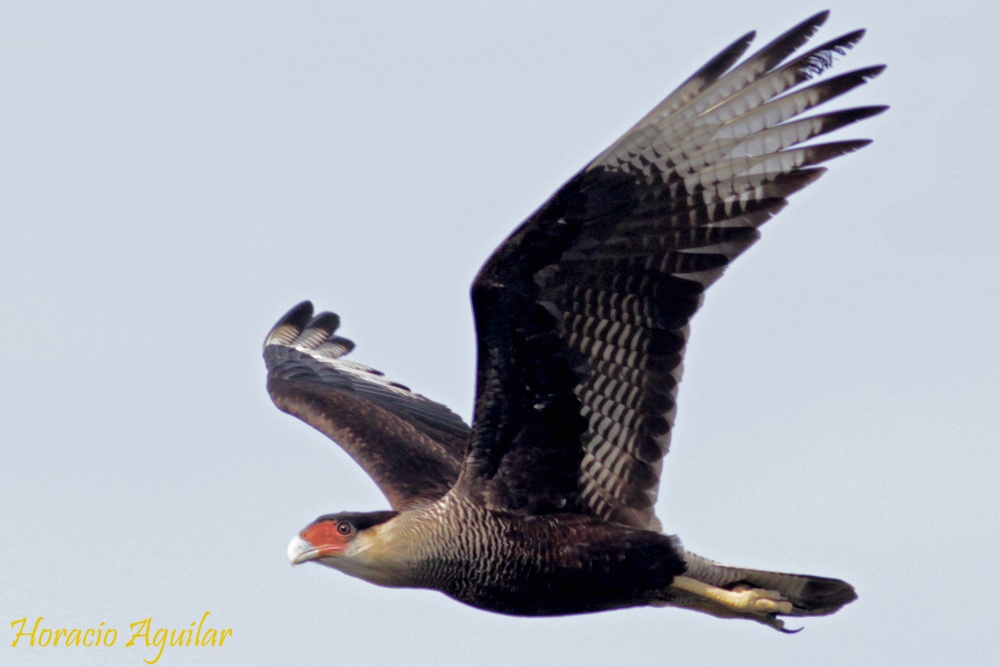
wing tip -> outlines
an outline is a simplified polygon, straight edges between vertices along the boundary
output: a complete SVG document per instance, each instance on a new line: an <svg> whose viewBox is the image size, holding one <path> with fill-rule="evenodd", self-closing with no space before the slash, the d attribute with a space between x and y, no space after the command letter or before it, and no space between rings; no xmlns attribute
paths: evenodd
<svg viewBox="0 0 1000 667"><path fill-rule="evenodd" d="M264 347L271 345L288 345L294 342L298 335L307 325L311 319L314 310L311 301L306 300L297 304L284 314L271 329L265 338Z"/></svg>
<svg viewBox="0 0 1000 667"><path fill-rule="evenodd" d="M340 318L336 313L325 311L314 315L314 307L311 301L306 300L299 303L282 316L269 332L264 340L264 348L271 346L293 347L308 350L329 357L337 358L353 350L355 345L351 340L334 335L340 325Z"/></svg>
<svg viewBox="0 0 1000 667"><path fill-rule="evenodd" d="M806 29L810 28L814 31L826 23L830 16L831 10L827 9L826 10L822 10L812 15L790 30L789 32L795 32L801 29Z"/></svg>

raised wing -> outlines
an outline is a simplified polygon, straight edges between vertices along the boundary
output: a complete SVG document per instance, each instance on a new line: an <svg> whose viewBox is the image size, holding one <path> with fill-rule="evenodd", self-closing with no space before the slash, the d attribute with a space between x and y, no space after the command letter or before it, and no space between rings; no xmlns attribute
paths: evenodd
<svg viewBox="0 0 1000 667"><path fill-rule="evenodd" d="M387 380L379 371L342 359L354 346L353 342L335 335L340 317L327 312L314 316L311 302L303 302L292 309L270 331L264 343L264 356L268 370L268 390L277 408L297 417L333 439L367 472L397 511L417 501L432 500L444 495L457 479L469 437L469 428L461 418L442 405L410 391L407 387Z"/></svg>
<svg viewBox="0 0 1000 667"><path fill-rule="evenodd" d="M881 112L885 107L856 108L798 119L799 114L860 85L882 71L882 66L862 69L802 88L797 86L819 74L863 36L863 30L844 35L783 64L826 20L825 12L808 19L733 68L753 38L752 32L725 49L559 190L494 252L479 273L472 287L479 351L477 396L471 445L459 489L487 507L529 512L576 511L643 528L659 528L653 511L663 455L668 451L689 321L700 305L704 293L731 261L759 238L758 228L786 205L786 197L820 177L824 169L813 166L861 147L868 141L847 141L797 146L804 141Z"/></svg>

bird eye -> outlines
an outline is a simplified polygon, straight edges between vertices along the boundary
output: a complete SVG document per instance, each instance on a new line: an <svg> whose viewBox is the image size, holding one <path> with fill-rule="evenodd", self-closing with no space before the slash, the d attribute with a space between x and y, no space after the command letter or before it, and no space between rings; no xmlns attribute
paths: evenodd
<svg viewBox="0 0 1000 667"><path fill-rule="evenodd" d="M348 521L342 521L337 524L336 528L338 533L343 536L350 535L353 531L353 527Z"/></svg>

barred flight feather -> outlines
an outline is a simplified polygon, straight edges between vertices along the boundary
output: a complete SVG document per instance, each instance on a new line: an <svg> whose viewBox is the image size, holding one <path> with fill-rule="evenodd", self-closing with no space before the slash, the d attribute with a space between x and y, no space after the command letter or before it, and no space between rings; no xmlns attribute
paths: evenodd
<svg viewBox="0 0 1000 667"><path fill-rule="evenodd" d="M739 95L745 93L748 98L759 98L758 92L752 84L801 46L827 18L827 12L806 20L777 38L731 71L679 104L670 96L656 110L641 121L624 138L595 160L590 168L600 165L616 165L628 170L639 166L633 162L635 157L644 156L652 162L646 152L656 141L670 149L675 149L703 134L695 127L718 125L720 120L711 115L712 110L728 100L739 99ZM660 168L669 168L669 163L663 163ZM777 78L783 73L779 71L773 78ZM814 67L811 60L808 67Z"/></svg>
<svg viewBox="0 0 1000 667"><path fill-rule="evenodd" d="M582 511L644 528L659 525L652 511L661 459L669 447L688 324L707 289L734 259L760 238L758 228L787 205L787 197L816 180L826 169L817 165L867 145L865 140L804 143L883 111L885 107L861 107L799 118L802 113L849 91L880 73L882 67L870 67L799 87L822 73L863 38L861 29L829 41L785 62L827 18L824 12L801 23L734 67L753 35L735 41L662 102L575 177L507 239L482 268L472 288L480 347L510 349L510 360L481 356L479 385L466 491L491 506L537 510L578 502ZM521 488L538 487L566 472L549 470L522 471L518 481L501 474L503 458L530 444L529 430L548 447L571 449L583 445L582 457L568 456L562 463L578 469L578 491L560 481L549 496L534 497L542 505L527 508ZM552 395L571 389L583 420L576 435L542 420L526 426L522 420L535 418L510 398L523 388ZM500 423L508 427L505 443L479 426ZM530 335L519 325L509 330L505 322L520 322L534 317ZM537 319L538 305L557 316L551 321ZM561 380L541 377L556 372ZM492 392L504 390L503 401Z"/></svg>

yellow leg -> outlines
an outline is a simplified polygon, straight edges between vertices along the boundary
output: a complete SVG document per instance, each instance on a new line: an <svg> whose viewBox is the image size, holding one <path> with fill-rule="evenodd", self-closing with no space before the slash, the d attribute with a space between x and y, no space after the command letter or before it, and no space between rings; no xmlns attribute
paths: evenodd
<svg viewBox="0 0 1000 667"><path fill-rule="evenodd" d="M722 605L738 613L761 614L790 614L793 608L792 604L782 598L779 592L762 589L750 588L739 590L729 590L710 585L685 576L679 576L674 579L672 587L706 598Z"/></svg>

